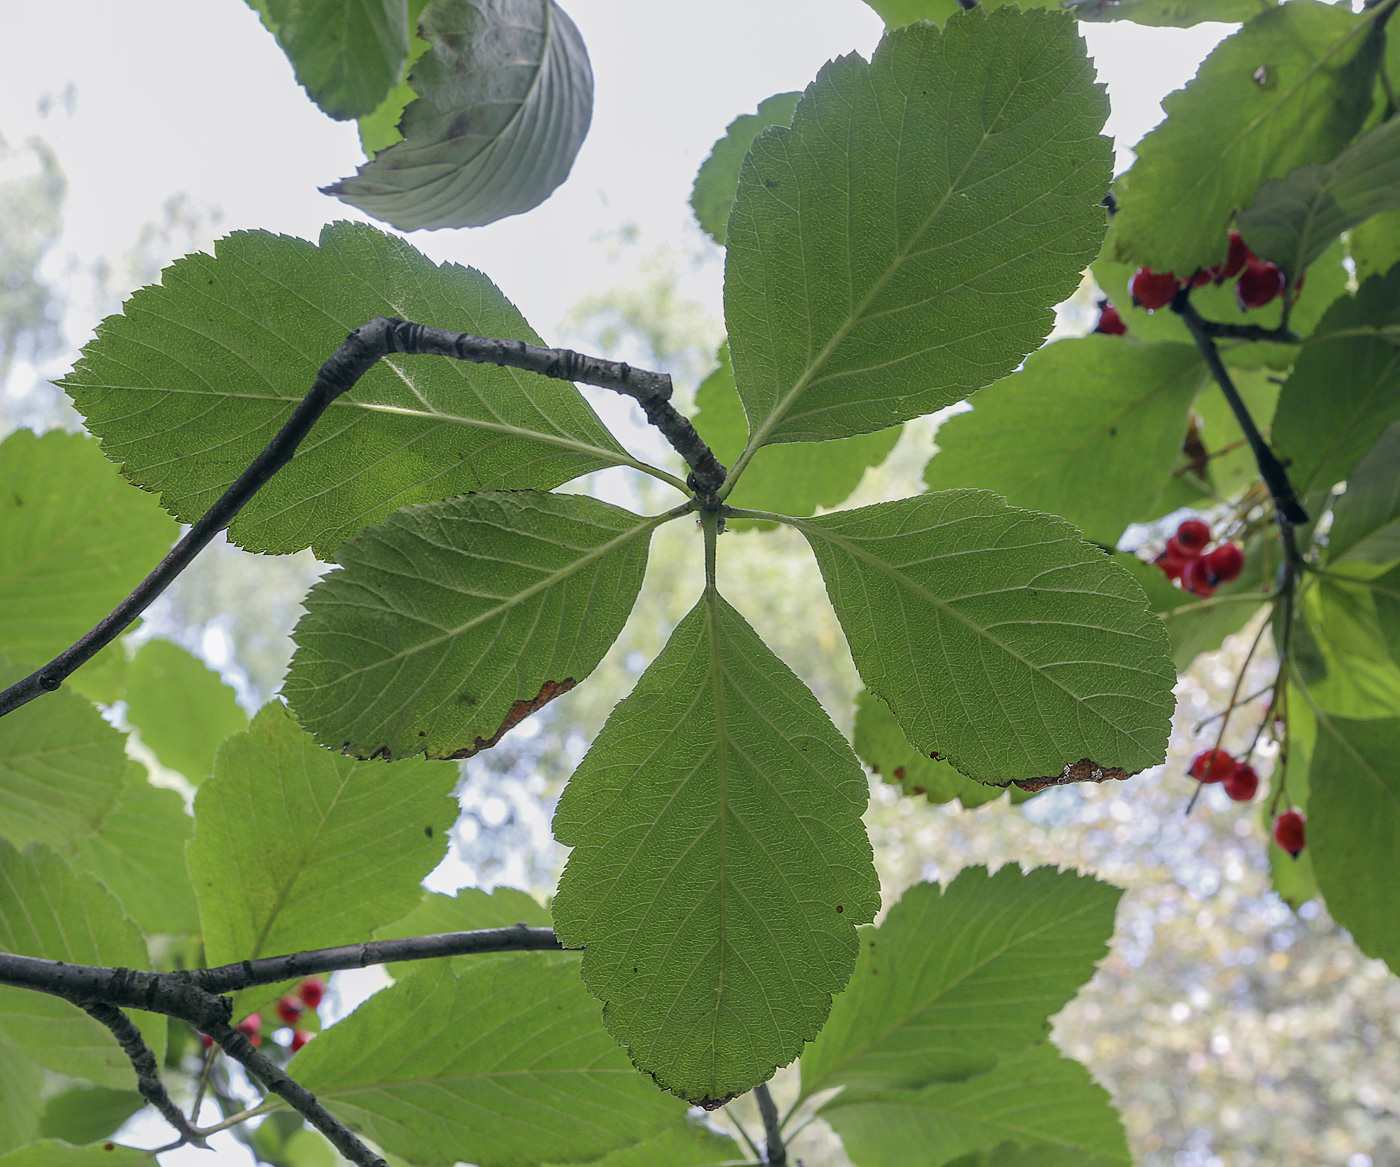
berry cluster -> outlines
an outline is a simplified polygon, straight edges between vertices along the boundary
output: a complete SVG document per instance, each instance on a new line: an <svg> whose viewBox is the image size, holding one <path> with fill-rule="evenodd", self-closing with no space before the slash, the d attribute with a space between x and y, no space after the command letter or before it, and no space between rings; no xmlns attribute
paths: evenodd
<svg viewBox="0 0 1400 1167"><path fill-rule="evenodd" d="M290 1053L295 1054L314 1036L313 1031L297 1026L307 1012L315 1014L324 997L325 983L320 978L310 977L301 981L293 995L282 996L272 1008L280 1022L293 1030L291 1037L285 1044ZM246 1036L254 1048L262 1045L263 1018L261 1013L253 1013L241 1020L235 1028ZM214 1042L207 1034L200 1034L201 1042L205 1049L211 1048Z"/></svg>
<svg viewBox="0 0 1400 1167"><path fill-rule="evenodd" d="M1092 332L1118 336L1125 335L1129 329L1119 313L1109 298L1099 299L1100 317Z"/></svg>
<svg viewBox="0 0 1400 1167"><path fill-rule="evenodd" d="M1203 784L1220 783L1231 800L1241 802L1250 801L1258 791L1259 777L1251 764L1238 761L1227 752L1218 748L1201 751L1192 760L1188 773ZM1305 843L1304 816L1290 808L1275 819L1273 835L1276 844L1295 858L1303 851Z"/></svg>
<svg viewBox="0 0 1400 1167"><path fill-rule="evenodd" d="M1274 264L1254 256L1237 231L1230 230L1227 259L1214 268L1199 269L1189 280L1178 280L1173 271L1158 272L1146 267L1138 269L1130 280L1129 287L1134 305L1152 311L1168 306L1181 288L1203 286L1210 283L1221 284L1230 279L1236 279L1236 297L1241 311L1263 307L1282 294L1286 287L1286 275Z"/></svg>
<svg viewBox="0 0 1400 1167"><path fill-rule="evenodd" d="M1188 519L1179 524L1176 534L1168 539L1165 550L1153 561L1171 579L1179 582L1186 591L1204 597L1212 595L1216 588L1239 577L1245 564L1245 557L1241 548L1235 543L1222 543L1210 551L1206 550L1212 539L1210 527L1201 519Z"/></svg>

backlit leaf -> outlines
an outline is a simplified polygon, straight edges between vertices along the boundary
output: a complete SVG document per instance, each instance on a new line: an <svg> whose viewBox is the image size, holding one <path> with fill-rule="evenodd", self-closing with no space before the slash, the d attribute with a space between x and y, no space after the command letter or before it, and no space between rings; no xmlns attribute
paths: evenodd
<svg viewBox="0 0 1400 1167"><path fill-rule="evenodd" d="M90 703L64 690L44 695L0 719L0 837L19 847L37 841L64 852L77 840L95 830L114 805L122 788L127 764L122 735L106 723ZM0 682L10 684L22 675L18 670L6 669L0 657Z"/></svg>
<svg viewBox="0 0 1400 1167"><path fill-rule="evenodd" d="M910 743L923 754L944 756L968 776L987 782L1083 780L1126 776L1163 760L1176 675L1167 656L1167 637L1133 578L1060 518L1010 507L988 491L942 492L793 522L811 544L865 687L888 703Z"/></svg>
<svg viewBox="0 0 1400 1167"><path fill-rule="evenodd" d="M113 1144L109 1150L106 1143L83 1146L75 1146L60 1140L43 1140L0 1156L0 1167L148 1167L151 1160L151 1151Z"/></svg>
<svg viewBox="0 0 1400 1167"><path fill-rule="evenodd" d="M825 1022L832 994L844 987L858 951L854 925L872 919L880 904L869 844L859 818L867 797L864 776L848 746L811 693L712 589L682 621L628 698L618 705L564 791L553 826L559 841L573 848L553 906L557 934L565 945L586 948L582 975L591 992L604 1001L604 1022L640 1068L689 1101L714 1105L767 1079L776 1067L793 1059Z"/></svg>
<svg viewBox="0 0 1400 1167"><path fill-rule="evenodd" d="M710 1129L702 1123L685 1120L665 1127L657 1134L643 1141L607 1154L603 1158L591 1161L591 1167L702 1167L713 1164L731 1165L743 1161L743 1153L735 1139Z"/></svg>
<svg viewBox="0 0 1400 1167"><path fill-rule="evenodd" d="M148 967L149 959L142 935L116 901L91 875L75 872L54 852L37 844L20 851L0 839L0 951L78 964L132 968ZM136 1083L131 1063L108 1029L74 1005L57 997L27 989L0 987L0 1052L8 1041L45 1069L116 1089L130 1089ZM159 1061L164 1053L165 1018L130 1010L129 1014Z"/></svg>
<svg viewBox="0 0 1400 1167"><path fill-rule="evenodd" d="M734 200L741 163L753 140L759 132L771 125L788 126L801 93L790 92L774 95L759 103L755 114L743 114L730 123L724 136L716 142L697 174L689 202L700 226L721 246L725 244L728 219Z"/></svg>
<svg viewBox="0 0 1400 1167"><path fill-rule="evenodd" d="M41 1136L81 1145L110 1137L134 1114L146 1105L146 1101L134 1088L118 1090L102 1087L78 1085L51 1096L43 1104L40 1131Z"/></svg>
<svg viewBox="0 0 1400 1167"><path fill-rule="evenodd" d="M39 1137L39 1122L42 1108L41 1095L43 1075L38 1065L13 1046L0 1043L0 1155L15 1148L31 1142Z"/></svg>
<svg viewBox="0 0 1400 1167"><path fill-rule="evenodd" d="M1328 535L1327 556L1329 563L1348 562L1382 565L1400 562L1400 420L1391 424L1348 475L1346 491L1334 505L1332 526Z"/></svg>
<svg viewBox="0 0 1400 1167"><path fill-rule="evenodd" d="M1391 119L1365 134L1329 163L1302 167L1264 185L1238 221L1240 231L1257 255L1274 262L1294 276L1306 270L1341 233L1375 215L1400 209L1400 120Z"/></svg>
<svg viewBox="0 0 1400 1167"><path fill-rule="evenodd" d="M554 0L435 0L422 11L417 31L430 47L414 63L408 82L416 98L405 107L398 129L403 139L381 150L352 175L322 190L401 230L481 226L537 207L567 176L592 120L593 79L587 51L575 25Z"/></svg>
<svg viewBox="0 0 1400 1167"><path fill-rule="evenodd" d="M947 418L937 433L939 451L925 468L924 479L931 490L974 486L995 491L1014 505L1058 514L1080 528L1088 540L1113 547L1129 523L1147 517L1178 459L1190 408L1207 375L1197 348L1167 343L1130 344L1115 336L1092 336L1048 345L1027 359L1024 368L977 395L972 411Z"/></svg>
<svg viewBox="0 0 1400 1167"><path fill-rule="evenodd" d="M107 813L98 832L78 838L74 865L96 876L121 903L124 911L148 934L199 931L198 910L185 862L185 846L193 831L193 822L179 793L151 785L142 766L129 761L125 785L114 807Z"/></svg>
<svg viewBox="0 0 1400 1167"><path fill-rule="evenodd" d="M886 703L863 689L857 696L852 744L860 759L875 770L882 781L900 787L906 796L924 796L930 803L939 804L958 800L964 809L971 809L1003 797L1004 788L983 784L965 776L945 760L928 758L910 745ZM1030 797L1015 787L1011 787L1012 802Z"/></svg>
<svg viewBox="0 0 1400 1167"><path fill-rule="evenodd" d="M891 910L879 928L862 930L860 957L849 988L836 999L829 1022L802 1060L803 1095L842 1084L861 1091L920 1087L932 1081L956 1081L990 1070L1000 1055L1046 1038L1050 1017L1070 1000L1107 952L1120 890L1093 878L1042 867L1025 874L1012 864L991 875L981 867L965 868L945 890L928 883L914 884Z"/></svg>
<svg viewBox="0 0 1400 1167"><path fill-rule="evenodd" d="M337 223L322 229L320 245L262 232L237 232L216 244L216 257L193 254L164 269L162 285L140 290L126 302L124 314L107 318L64 384L108 455L138 484L160 492L166 508L186 523L198 519L275 435L310 388L321 365L354 329L380 314L439 327L536 343L539 339L494 285L479 272L452 264L436 265L401 240L361 224ZM473 490L548 488L602 466L631 463L572 385L527 373L428 356L393 356L381 361L326 412L298 454L237 517L229 537L251 551L288 552L309 546L328 559L344 541L399 507Z"/></svg>
<svg viewBox="0 0 1400 1167"><path fill-rule="evenodd" d="M1347 145L1370 111L1380 43L1369 34L1376 17L1312 0L1292 0L1262 13L1216 47L1185 88L1167 96L1162 103L1167 117L1136 146L1137 162L1116 184L1120 207L1114 223L1119 260L1184 275L1224 261L1231 214L1250 205L1261 185L1300 166L1330 161Z"/></svg>
<svg viewBox="0 0 1400 1167"><path fill-rule="evenodd" d="M1131 1167L1124 1129L1106 1091L1093 1082L1084 1066L1060 1055L1047 1043L1002 1056L993 1070L960 1082L942 1083L869 1097L840 1095L821 1112L841 1137L852 1160L866 1167L908 1167L910 1147L916 1147L923 1162L942 1164L959 1154L996 1147L1006 1141L1029 1147L1047 1145L1073 1155L1073 1167Z"/></svg>
<svg viewBox="0 0 1400 1167"><path fill-rule="evenodd" d="M587 677L622 630L642 584L651 532L670 516L644 518L590 497L533 492L478 494L399 511L342 550L342 567L313 586L294 636L299 647L283 690L302 723L323 743L360 757L467 757L492 745L518 721Z"/></svg>
<svg viewBox="0 0 1400 1167"><path fill-rule="evenodd" d="M339 121L359 117L372 112L401 76L409 48L408 8L406 0L259 0L264 19L293 66L298 81L321 110Z"/></svg>
<svg viewBox="0 0 1400 1167"><path fill-rule="evenodd" d="M1305 851L1310 852L1317 882L1326 899L1329 912L1351 934L1364 954L1384 959L1393 971L1400 972L1400 921L1391 892L1400 878L1400 758L1395 747L1400 740L1400 718L1359 720L1323 715L1318 717L1316 744L1310 767Z"/></svg>
<svg viewBox="0 0 1400 1167"><path fill-rule="evenodd" d="M1384 276L1367 280L1355 295L1335 301L1302 351L1292 374L1282 388L1270 438L1300 494L1327 487L1344 478L1390 424L1400 418L1400 266Z"/></svg>
<svg viewBox="0 0 1400 1167"><path fill-rule="evenodd" d="M370 931L407 913L420 899L419 881L441 860L455 808L449 797L457 780L457 767L419 760L395 763L353 761L319 748L276 701L260 710L248 733L233 736L221 746L213 776L200 786L195 799L195 835L188 849L189 870L199 901L207 960L212 965L364 940ZM251 990L267 998L272 990Z"/></svg>
<svg viewBox="0 0 1400 1167"><path fill-rule="evenodd" d="M680 1117L683 1108L634 1070L598 1020L597 1005L579 983L576 957L532 954L488 962L458 974L440 961L373 997L344 1021L321 1034L296 1056L290 1071L339 1117L391 1152L417 1164L448 1164L460 1159L485 1167L529 1167L542 1161L588 1161L611 1149L635 1142Z"/></svg>
<svg viewBox="0 0 1400 1167"><path fill-rule="evenodd" d="M95 442L81 435L54 431L40 437L20 429L0 443L0 648L14 661L38 665L54 657L97 623L159 562L179 534L175 523L161 513L153 497L132 489L102 456Z"/></svg>
<svg viewBox="0 0 1400 1167"><path fill-rule="evenodd" d="M168 640L154 639L141 646L127 668L125 695L128 721L140 731L141 741L154 751L162 764L182 774L196 785L212 772L215 753L220 743L231 734L246 730L249 722L232 689L222 681L218 673L186 649Z"/></svg>
<svg viewBox="0 0 1400 1167"><path fill-rule="evenodd" d="M1008 8L955 15L945 30L919 23L887 33L869 64L853 53L826 65L799 102L791 128L770 127L756 138L745 160L728 229L726 312L736 380L753 433L751 448L772 442L816 441L876 431L951 403L1009 373L1051 329L1053 305L1071 293L1102 240L1110 153L1100 132L1108 106L1070 17Z"/></svg>

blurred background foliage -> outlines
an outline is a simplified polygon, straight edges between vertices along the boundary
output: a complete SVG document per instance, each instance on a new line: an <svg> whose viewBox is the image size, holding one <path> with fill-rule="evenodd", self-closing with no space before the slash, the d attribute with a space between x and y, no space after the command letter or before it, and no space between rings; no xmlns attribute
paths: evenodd
<svg viewBox="0 0 1400 1167"><path fill-rule="evenodd" d="M867 817L887 904L917 879L949 880L968 864L1055 864L1092 872L1126 889L1112 953L1089 986L1056 1019L1055 1041L1090 1066L1124 1114L1135 1155L1145 1167L1245 1167L1308 1163L1376 1167L1400 1161L1400 981L1359 953L1316 901L1289 908L1269 888L1263 791L1254 804L1231 804L1219 787L1208 787L1189 818L1184 812L1195 785L1184 772L1193 751L1214 744L1214 727L1199 724L1225 705L1254 629L1246 629L1183 675L1169 762L1124 783L1053 789L1015 808L1004 797L973 811L904 797L875 777ZM63 171L53 151L39 138L16 144L0 138L0 436L16 429L77 428L77 417L50 381L67 369L98 320L180 253L210 247L219 213L176 195L134 241L113 240L111 255L77 257L63 248ZM624 633L592 678L463 767L459 815L446 860L428 882L437 889L508 884L548 898L565 856L548 831L554 802L592 737L698 595L701 540L689 524L676 523L657 533L642 597ZM222 672L249 711L274 694L293 648L288 637L306 588L324 568L309 556L255 557L222 543L210 548L128 638L132 646L157 634L186 645ZM683 409L714 362L723 326L680 290L686 270L721 263L720 251L695 231L682 247L652 247L624 224L611 240L616 269L553 330L549 340L673 373ZM807 547L795 531L727 533L721 544L721 588L850 733L858 681ZM910 423L887 462L869 471L848 506L916 493L938 419ZM668 488L610 471L570 486L643 511L670 504ZM626 404L600 394L591 398L604 419L640 455L675 468L674 457ZM790 1153L811 1167L845 1165L839 1142L819 1121L799 1135ZM1266 712L1258 701L1238 713L1223 745L1239 753ZM1084 305L1062 313L1062 335L1086 329ZM1242 693L1272 676L1272 660L1256 658ZM780 1105L797 1094L791 1070L774 1083ZM754 1132L760 1125L744 1101L735 1116Z"/></svg>

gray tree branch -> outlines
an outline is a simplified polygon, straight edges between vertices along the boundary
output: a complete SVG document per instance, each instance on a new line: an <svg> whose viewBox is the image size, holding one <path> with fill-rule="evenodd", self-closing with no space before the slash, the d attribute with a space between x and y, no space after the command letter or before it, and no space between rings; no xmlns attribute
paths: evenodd
<svg viewBox="0 0 1400 1167"><path fill-rule="evenodd" d="M277 435L136 589L94 628L44 666L0 693L0 717L45 693L58 689L65 679L120 635L171 583L293 455L323 412L383 357L394 353L443 355L470 362L518 368L553 378L585 382L637 399L648 417L692 468L688 482L701 509L718 510L717 492L726 472L688 420L670 404L670 376L567 350L546 348L518 341L484 338L432 328L402 320L376 317L350 334L322 366L309 392Z"/></svg>

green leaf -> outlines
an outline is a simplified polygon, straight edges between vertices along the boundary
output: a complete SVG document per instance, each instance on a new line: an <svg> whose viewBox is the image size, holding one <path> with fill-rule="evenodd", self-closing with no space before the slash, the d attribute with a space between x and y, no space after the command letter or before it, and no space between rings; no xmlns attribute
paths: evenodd
<svg viewBox="0 0 1400 1167"><path fill-rule="evenodd" d="M711 1107L764 1081L815 1036L856 960L855 925L872 919L880 904L869 844L859 817L868 797L865 778L854 756L813 695L718 594L708 589L625 700L617 706L564 791L553 823L556 839L573 848L552 907L559 939L568 947L584 947L583 980L604 1003L604 1022L639 1067L686 1100Z"/></svg>
<svg viewBox="0 0 1400 1167"><path fill-rule="evenodd" d="M1296 0L1265 11L1215 48L1191 82L1162 101L1167 117L1136 146L1137 162L1116 184L1120 206L1115 222L1118 259L1184 275L1224 261L1231 217L1237 208L1249 206L1261 185L1298 167L1332 160L1359 130L1370 109L1381 40L1371 34L1376 11L1361 15L1314 0Z"/></svg>
<svg viewBox="0 0 1400 1167"><path fill-rule="evenodd" d="M988 491L948 491L792 522L809 539L865 687L888 703L910 743L924 755L945 757L967 776L986 782L1123 777L1163 760L1176 675L1168 659L1166 635L1131 576L1060 518L1010 507Z"/></svg>
<svg viewBox="0 0 1400 1167"><path fill-rule="evenodd" d="M193 818L186 812L183 798L176 791L154 787L147 779L144 767L128 762L125 785L115 806L105 817L98 832L78 838L74 865L96 876L120 902L124 910L146 934L198 932L199 925L198 909L185 862L185 846L193 831Z"/></svg>
<svg viewBox="0 0 1400 1167"><path fill-rule="evenodd" d="M1305 623L1324 675L1309 681L1308 689L1313 702L1332 713L1355 718L1381 718L1400 716L1400 664L1392 657L1371 591L1360 583L1352 584L1325 577L1303 595L1299 604L1300 618Z"/></svg>
<svg viewBox="0 0 1400 1167"><path fill-rule="evenodd" d="M1069 1001L1107 953L1121 890L1093 878L1040 866L1027 874L1010 864L991 875L982 867L965 868L945 890L925 882L909 888L878 929L862 929L861 955L849 988L836 999L828 1025L802 1058L803 1096L841 1084L861 1092L920 1087L932 1081L958 1081L993 1068L1000 1055L1046 1038L1050 1017Z"/></svg>
<svg viewBox="0 0 1400 1167"><path fill-rule="evenodd" d="M588 1161L611 1149L633 1143L680 1117L681 1107L634 1070L598 1021L597 1006L579 983L576 957L529 954L485 963L459 974L440 961L373 997L342 1022L323 1033L295 1057L291 1072L339 1117L389 1151L413 1163L436 1164L465 1160L483 1167L528 1167L543 1161Z"/></svg>
<svg viewBox="0 0 1400 1167"><path fill-rule="evenodd" d="M265 21L293 66L297 80L320 109L330 117L341 121L371 113L401 77L410 44L407 0L262 0Z"/></svg>
<svg viewBox="0 0 1400 1167"><path fill-rule="evenodd" d="M1201 439L1210 457L1205 476L1219 497L1236 498L1260 478L1258 466L1230 405L1212 378L1207 378L1204 389L1194 403ZM1268 434L1281 390L1270 367L1231 370L1231 379L1258 427Z"/></svg>
<svg viewBox="0 0 1400 1167"><path fill-rule="evenodd" d="M838 506L859 486L866 469L885 461L901 433L899 426L869 434L864 434L816 445L805 443L763 447L746 468L726 501L732 506L802 516L812 514L817 508ZM721 462L731 466L742 453L749 437L748 425L734 383L727 344L719 352L720 366L703 381L696 392L697 415L692 419ZM752 521L737 519L730 524L740 530Z"/></svg>
<svg viewBox="0 0 1400 1167"><path fill-rule="evenodd" d="M1108 105L1070 17L1008 8L954 16L945 32L928 23L887 32L869 65L854 53L825 66L798 105L791 128L771 127L758 136L746 157L728 229L725 297L735 376L753 434L750 449L772 442L817 441L875 431L954 402L1010 372L1049 332L1054 304L1070 295L1102 240L1111 151L1100 132Z"/></svg>
<svg viewBox="0 0 1400 1167"><path fill-rule="evenodd" d="M1369 219L1351 231L1348 238L1348 251L1355 264L1356 280L1363 282L1375 275L1382 275L1400 263L1400 210Z"/></svg>
<svg viewBox="0 0 1400 1167"><path fill-rule="evenodd" d="M1124 1130L1105 1090L1093 1083L1085 1067L1060 1055L1048 1043L1003 1055L993 1070L963 1081L866 1097L840 1095L821 1112L841 1137L852 1160L866 1167L908 1167L910 1147L917 1147L921 1161L940 1164L957 1155L998 1146L1006 1140L1030 1147L1046 1144L1072 1154L1074 1167L1131 1167Z"/></svg>
<svg viewBox="0 0 1400 1167"><path fill-rule="evenodd" d="M1270 439L1301 495L1348 477L1354 465L1400 415L1400 270L1399 266L1384 277L1367 280L1354 297L1344 297L1332 305L1302 351L1292 375L1282 387Z"/></svg>
<svg viewBox="0 0 1400 1167"><path fill-rule="evenodd" d="M105 1143L80 1147L58 1140L44 1140L0 1156L0 1167L150 1167L151 1153L147 1150L115 1145L109 1150Z"/></svg>
<svg viewBox="0 0 1400 1167"><path fill-rule="evenodd" d="M1147 518L1178 460L1191 406L1207 375L1197 348L1174 344L1131 344L1112 336L1092 336L1050 344L1028 358L1024 368L978 395L971 411L947 419L937 432L939 451L925 467L924 478L931 490L979 486L1003 495L1014 505L1058 514L1080 528L1088 540L1113 547L1130 522Z"/></svg>
<svg viewBox="0 0 1400 1167"><path fill-rule="evenodd" d="M1400 759L1395 748L1400 739L1400 718L1357 720L1319 715L1316 747L1310 763L1306 850L1311 853L1316 878L1332 916L1351 933L1359 948L1368 956L1384 959L1393 971L1400 972L1400 916L1395 910L1393 890L1400 879Z"/></svg>
<svg viewBox="0 0 1400 1167"><path fill-rule="evenodd" d="M238 232L218 242L215 257L191 254L165 269L162 285L139 290L126 302L124 315L109 317L63 384L112 459L139 485L161 492L165 507L186 523L198 519L265 447L310 388L321 365L354 329L380 314L485 336L540 340L494 285L479 272L453 264L436 265L403 241L365 225L336 222L323 229L319 245L262 232ZM309 547L328 559L344 541L402 506L482 489L548 488L605 465L632 464L573 386L527 373L428 356L393 356L381 361L327 411L298 455L243 510L229 529L232 540L251 551L286 552Z"/></svg>
<svg viewBox="0 0 1400 1167"><path fill-rule="evenodd" d="M801 93L787 92L774 95L759 103L756 113L741 115L729 124L723 137L716 142L698 172L691 192L690 205L701 228L721 246L725 245L727 225L737 187L741 163L755 137L768 126L788 126Z"/></svg>
<svg viewBox="0 0 1400 1167"><path fill-rule="evenodd" d="M658 1134L631 1146L622 1148L591 1162L591 1167L705 1167L712 1164L731 1164L745 1161L743 1152L736 1140L727 1135L711 1130L702 1123L684 1120L666 1127Z"/></svg>
<svg viewBox="0 0 1400 1167"><path fill-rule="evenodd" d="M1341 562L1382 565L1400 562L1400 420L1388 427L1347 476L1347 490L1333 506L1333 521L1328 537L1326 552L1329 565Z"/></svg>
<svg viewBox="0 0 1400 1167"><path fill-rule="evenodd" d="M176 525L160 512L153 499L128 487L89 437L54 431L39 437L27 430L18 430L0 443L0 618L0 648L15 661L40 665L68 647L110 611L164 556L179 533Z"/></svg>
<svg viewBox="0 0 1400 1167"><path fill-rule="evenodd" d="M115 1090L103 1087L78 1085L49 1097L43 1106L38 1134L45 1138L61 1139L72 1144L84 1144L107 1138L116 1132L126 1120L146 1105L146 1101L135 1089Z"/></svg>
<svg viewBox="0 0 1400 1167"><path fill-rule="evenodd" d="M518 722L589 675L622 630L643 583L650 533L674 515L644 518L587 496L524 492L474 495L399 511L342 550L342 568L313 586L293 638L299 644L283 691L300 719L318 740L360 757L398 758L426 752L429 757L465 758L493 745Z"/></svg>
<svg viewBox="0 0 1400 1167"><path fill-rule="evenodd" d="M231 734L247 730L248 717L238 704L233 690L222 681L218 673L188 651L170 640L156 639L143 643L129 665L126 682L127 720L140 731L141 740L153 750L163 765L178 771L196 785L212 772L215 753L220 743Z"/></svg>
<svg viewBox="0 0 1400 1167"><path fill-rule="evenodd" d="M359 167L356 173L321 190L401 230L476 227L529 210L543 202L566 178L590 125L594 83L586 49L576 26L554 0L436 0L424 9L417 29L430 48L415 60L408 83L416 97L404 110L398 127L402 138Z"/></svg>
<svg viewBox="0 0 1400 1167"><path fill-rule="evenodd" d="M370 931L407 913L421 898L420 880L440 861L455 808L449 797L457 779L457 767L423 761L362 763L320 749L276 701L257 713L249 732L232 737L220 748L213 777L200 786L195 799L195 833L186 858L199 901L207 960L212 965L364 940ZM266 998L275 991L254 990Z"/></svg>
<svg viewBox="0 0 1400 1167"><path fill-rule="evenodd" d="M43 1082L42 1072L34 1062L13 1046L0 1042L0 1154L33 1141L39 1137L40 1116L42 1108L41 1093Z"/></svg>
<svg viewBox="0 0 1400 1167"><path fill-rule="evenodd" d="M417 97L408 81L404 79L392 88L374 110L358 119L358 127L361 143L367 157L372 157L382 149L402 139L398 126L405 108ZM408 26L410 31L406 73L412 68L431 45L418 34L419 19L429 0L408 0Z"/></svg>
<svg viewBox="0 0 1400 1167"><path fill-rule="evenodd" d="M856 712L852 744L858 756L886 783L900 786L905 796L926 796L929 803L942 804L958 799L964 809L971 809L1000 798L1004 788L979 783L963 775L947 761L927 757L911 746L886 703L863 689L856 697ZM1030 796L1016 787L1010 787L1011 801L1021 801Z"/></svg>
<svg viewBox="0 0 1400 1167"><path fill-rule="evenodd" d="M116 801L123 784L127 763L123 747L124 736L110 726L88 702L63 690L47 694L0 719L0 837L19 847L38 841L64 852L78 839L96 830ZM0 685L8 685L22 675L19 670L6 669L0 657Z"/></svg>
<svg viewBox="0 0 1400 1167"><path fill-rule="evenodd" d="M877 12L888 28L894 28L925 19L941 26L951 17L963 11L963 6L956 0L866 0L867 4ZM1030 8L1035 7L1058 9L1061 5L1055 0L1028 0L1022 7ZM989 9L994 9L1017 0L991 0L983 6Z"/></svg>
<svg viewBox="0 0 1400 1167"><path fill-rule="evenodd" d="M1238 218L1239 229L1256 254L1277 264L1294 277L1308 268L1343 232L1378 214L1400 209L1400 121L1393 118L1361 136L1331 162L1302 167L1262 186L1248 209Z"/></svg>
<svg viewBox="0 0 1400 1167"><path fill-rule="evenodd" d="M148 967L149 959L141 934L108 891L91 876L73 871L56 853L35 844L21 852L0 839L0 951L76 964L132 968ZM135 1081L131 1064L107 1028L70 1003L57 997L27 989L0 987L0 1045L9 1041L42 1068L116 1089L130 1089ZM132 1010L129 1014L160 1063L164 1051L165 1018Z"/></svg>
<svg viewBox="0 0 1400 1167"><path fill-rule="evenodd" d="M1064 0L1062 5L1084 22L1130 21L1136 24L1155 27L1191 27L1204 22L1234 23L1247 21L1273 6L1276 0L1106 0Z"/></svg>

